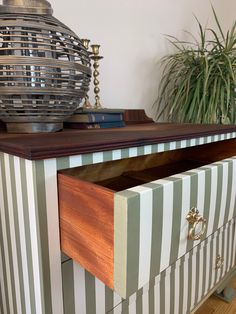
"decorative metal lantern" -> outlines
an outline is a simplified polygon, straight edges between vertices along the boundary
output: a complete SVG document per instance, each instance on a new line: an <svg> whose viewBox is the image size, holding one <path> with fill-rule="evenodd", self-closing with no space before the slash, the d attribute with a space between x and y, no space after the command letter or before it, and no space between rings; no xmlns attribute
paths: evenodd
<svg viewBox="0 0 236 314"><path fill-rule="evenodd" d="M52 6L45 0L3 0L3 5L0 6L0 119L6 123L8 131L15 133L50 132L60 130L63 126L63 121L72 114L78 107L80 102L88 91L91 75L89 52L85 48L78 36L62 23L52 16Z"/></svg>

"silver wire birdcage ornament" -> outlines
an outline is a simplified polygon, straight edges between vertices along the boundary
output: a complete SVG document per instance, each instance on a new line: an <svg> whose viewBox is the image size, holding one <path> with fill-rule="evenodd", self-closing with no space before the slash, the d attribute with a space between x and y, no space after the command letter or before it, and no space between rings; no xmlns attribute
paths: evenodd
<svg viewBox="0 0 236 314"><path fill-rule="evenodd" d="M78 36L62 23L52 16L52 9L48 1L40 0L3 0L3 5L0 6L0 119L6 123L8 131L15 133L50 132L60 130L63 126L63 121L75 112L83 98L87 94L91 77L90 60L89 53L83 45Z"/></svg>

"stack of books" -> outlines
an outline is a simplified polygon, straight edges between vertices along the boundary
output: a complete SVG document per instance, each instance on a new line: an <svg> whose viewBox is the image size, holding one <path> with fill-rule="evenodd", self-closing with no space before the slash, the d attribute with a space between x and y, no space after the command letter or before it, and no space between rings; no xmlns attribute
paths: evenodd
<svg viewBox="0 0 236 314"><path fill-rule="evenodd" d="M66 128L79 129L90 129L111 128L125 127L124 114L124 110L120 109L87 109L81 108L74 112L76 113L64 122L64 127Z"/></svg>

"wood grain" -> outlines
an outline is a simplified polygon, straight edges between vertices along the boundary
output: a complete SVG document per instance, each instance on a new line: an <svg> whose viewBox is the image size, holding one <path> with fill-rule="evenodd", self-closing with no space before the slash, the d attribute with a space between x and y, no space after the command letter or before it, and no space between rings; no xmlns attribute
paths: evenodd
<svg viewBox="0 0 236 314"><path fill-rule="evenodd" d="M127 148L174 141L218 134L222 134L236 131L236 125L202 125L180 124L156 123L145 124L133 125L122 128L115 129L81 130L66 130L57 133L37 134L13 135L0 139L0 151L4 152L24 158L33 160L67 156L104 151L122 148Z"/></svg>
<svg viewBox="0 0 236 314"><path fill-rule="evenodd" d="M236 312L236 299L235 297L231 303L228 303L212 295L195 313L196 314L235 314ZM229 286L235 289L236 291L236 277L234 277L234 278Z"/></svg>
<svg viewBox="0 0 236 314"><path fill-rule="evenodd" d="M107 189L92 184L58 173L59 204L60 227L61 243L61 248L63 252L77 262L83 267L105 283L108 287L113 288L114 284L113 272L114 264L114 215L113 211L114 197L113 193Z"/></svg>

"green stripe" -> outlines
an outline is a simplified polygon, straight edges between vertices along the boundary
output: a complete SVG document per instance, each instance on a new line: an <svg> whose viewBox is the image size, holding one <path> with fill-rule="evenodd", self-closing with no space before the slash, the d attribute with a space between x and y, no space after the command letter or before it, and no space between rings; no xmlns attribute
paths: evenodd
<svg viewBox="0 0 236 314"><path fill-rule="evenodd" d="M153 190L153 197L152 230L152 235L151 244L152 242L151 251L150 274L150 278L154 278L160 271L160 256L162 240L163 218L163 186L161 185L149 183L145 185Z"/></svg>
<svg viewBox="0 0 236 314"><path fill-rule="evenodd" d="M56 159L57 170L60 170L70 168L70 166L69 157L62 157L64 158L60 158Z"/></svg>
<svg viewBox="0 0 236 314"><path fill-rule="evenodd" d="M184 256L180 259L179 274L179 309L178 313L183 313L183 305L184 289L184 282L185 278L184 273Z"/></svg>
<svg viewBox="0 0 236 314"><path fill-rule="evenodd" d="M144 146L140 146L142 147L138 147L137 152L138 157L139 156L144 155Z"/></svg>
<svg viewBox="0 0 236 314"><path fill-rule="evenodd" d="M62 264L62 270L63 290L64 309L64 313L69 314L75 314L75 308L74 289L74 285L72 284L74 279L73 263L74 262L70 261ZM50 312L45 312L48 313L52 313Z"/></svg>
<svg viewBox="0 0 236 314"><path fill-rule="evenodd" d="M82 156L82 165L86 165L93 164L93 158L92 154L85 154L83 155Z"/></svg>
<svg viewBox="0 0 236 314"><path fill-rule="evenodd" d="M206 271L207 265L206 266L207 254L207 248L209 244L208 245L209 239L208 237L205 241L203 249L203 275L202 288L202 292L201 299L204 295L206 282L206 277L207 279L206 275L207 275ZM195 307L195 304L194 305Z"/></svg>
<svg viewBox="0 0 236 314"><path fill-rule="evenodd" d="M109 288L106 286L105 287L105 311L106 313L110 311L113 307L113 291ZM115 305L116 307L116 304Z"/></svg>
<svg viewBox="0 0 236 314"><path fill-rule="evenodd" d="M228 227L227 234L227 261L225 261L226 265L226 273L229 265L230 259L230 253L232 253L230 250L230 233L231 229L232 228Z"/></svg>
<svg viewBox="0 0 236 314"><path fill-rule="evenodd" d="M190 313L191 303L192 286L192 262L193 254L193 250L189 252L188 267L188 278L185 279L188 280L188 289L187 306L187 313ZM200 276L202 275L201 273Z"/></svg>
<svg viewBox="0 0 236 314"><path fill-rule="evenodd" d="M13 303L12 305L15 313L17 313L16 300L16 295L14 278L13 261L12 250L12 246L10 234L10 226L9 217L7 213L9 213L8 203L7 198L6 179L5 166L5 161L3 157L1 160L2 175L3 189L3 193L5 208L6 231L7 235L7 242L9 258L10 277L12 290L12 295Z"/></svg>
<svg viewBox="0 0 236 314"><path fill-rule="evenodd" d="M217 230L219 222L220 212L222 197L223 189L222 191L223 175L223 165L221 164L218 165L217 178L217 186L216 203L216 207L214 216L213 231L214 232Z"/></svg>
<svg viewBox="0 0 236 314"><path fill-rule="evenodd" d="M138 286L139 262L139 253L140 223L140 197L139 193L130 192L132 193L128 199L128 208L127 241L127 295L130 295L137 290Z"/></svg>
<svg viewBox="0 0 236 314"><path fill-rule="evenodd" d="M103 152L103 160L104 162L109 161L113 159L112 156L112 152L110 151L105 151L107 152Z"/></svg>
<svg viewBox="0 0 236 314"><path fill-rule="evenodd" d="M142 295L138 297L137 296L136 303L136 314L143 314L142 307Z"/></svg>
<svg viewBox="0 0 236 314"><path fill-rule="evenodd" d="M235 228L236 230L235 225L235 221L234 219L231 227L232 229L232 245L231 250L232 254L230 264L232 268L232 266L235 260L235 257L233 253L234 253L234 249L236 244L234 240L235 238L235 232L236 232Z"/></svg>
<svg viewBox="0 0 236 314"><path fill-rule="evenodd" d="M198 301L199 285L200 284L199 281L199 276L198 276L200 268L200 251L201 245L198 245L196 255L196 275L195 279L196 277L195 286L195 298L194 305L196 305Z"/></svg>
<svg viewBox="0 0 236 314"><path fill-rule="evenodd" d="M178 256L179 242L180 238L181 226L182 206L182 198L183 180L178 178L170 178L172 177L168 178L168 181L173 181L173 214L174 212L172 223L172 228L171 247L169 265L173 264L176 260Z"/></svg>
<svg viewBox="0 0 236 314"><path fill-rule="evenodd" d="M151 280L149 286L149 291L148 295L149 307L148 309L150 314L153 313L155 313L155 296L154 292L155 286L155 280Z"/></svg>
<svg viewBox="0 0 236 314"><path fill-rule="evenodd" d="M96 304L95 285L95 277L86 271L85 272L85 281L86 299L86 314L95 314L96 312Z"/></svg>
<svg viewBox="0 0 236 314"><path fill-rule="evenodd" d="M225 233L225 226L224 229L222 233L222 244L220 250L221 248L221 253L220 253L223 258L224 256L224 247L225 235L226 231ZM223 266L220 271L220 278L222 278L223 274L223 272L224 266ZM225 260L224 263L226 262Z"/></svg>
<svg viewBox="0 0 236 314"><path fill-rule="evenodd" d="M38 202L38 216L40 232L40 237L41 243L40 243L42 254L42 267L43 271L42 275L43 277L44 289L45 311L47 313L52 313L51 297L51 288L50 267L49 256L48 251L49 253L48 238L48 228L44 227L48 225L47 220L47 212L46 197L45 176L44 161L35 161L35 176L37 184L36 185L36 190Z"/></svg>
<svg viewBox="0 0 236 314"><path fill-rule="evenodd" d="M121 156L122 160L124 158L129 158L129 149L128 148L126 149L121 149Z"/></svg>
<svg viewBox="0 0 236 314"><path fill-rule="evenodd" d="M164 143L164 151L169 151L170 149L170 143Z"/></svg>
<svg viewBox="0 0 236 314"><path fill-rule="evenodd" d="M18 268L19 278L20 290L22 313L26 312L25 302L24 283L23 278L22 257L21 253L20 234L19 228L18 211L17 201L16 190L15 174L14 167L14 161L13 156L9 156L10 176L11 180L12 198L13 211L14 219L14 224L15 232L16 238L15 236L17 254Z"/></svg>
<svg viewBox="0 0 236 314"><path fill-rule="evenodd" d="M215 261L213 261L213 250L214 238L212 238L211 242L207 245L210 245L210 263L209 276L209 280L207 290L209 291L211 286L212 276L213 275L212 271L212 267L215 267L211 265L215 265Z"/></svg>
<svg viewBox="0 0 236 314"><path fill-rule="evenodd" d="M228 178L227 195L226 206L224 219L224 223L225 225L228 221L228 218L230 209L230 205L231 195L233 191L233 188L236 188L234 187L232 187L233 169L233 162L231 159L228 163Z"/></svg>
<svg viewBox="0 0 236 314"><path fill-rule="evenodd" d="M34 285L33 266L32 255L31 244L30 225L29 218L28 197L27 185L26 174L25 160L21 159L20 160L21 181L22 185L22 197L24 212L25 232L26 245L27 255L28 270L29 276L30 296L31 304L31 309L32 313L36 313L35 294Z"/></svg>

